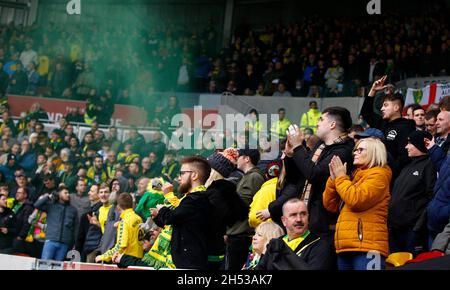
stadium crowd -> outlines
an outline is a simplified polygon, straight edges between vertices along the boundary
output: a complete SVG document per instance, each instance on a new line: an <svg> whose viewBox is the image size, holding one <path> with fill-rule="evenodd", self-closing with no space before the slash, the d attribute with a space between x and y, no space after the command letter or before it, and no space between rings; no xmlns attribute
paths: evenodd
<svg viewBox="0 0 450 290"><path fill-rule="evenodd" d="M229 47L216 51L216 32L210 25L200 33L178 28L157 26L149 30L106 28L94 25L84 29L66 28L56 25L28 28L0 27L0 95L26 94L88 101L84 115L75 108L58 121L58 128L47 133L45 126L46 113L37 102L15 122L11 117L6 99L2 101L0 131L0 253L25 255L50 260L64 260L69 250L78 250L84 263L116 263L119 267L140 266L163 268L224 270L259 269L368 269L371 262L368 253L380 254L378 269L384 269L391 253L408 252L416 258L425 252L450 254L450 160L448 156L450 140L450 97L426 108L419 105L404 106L404 98L390 83L413 76L441 76L450 73L449 28L434 15L406 17L390 13L370 20L334 20L309 16L297 24L271 25L258 32L243 26L237 28ZM177 147L164 141L163 135L178 134L187 128L168 129L172 117L180 112L177 97L171 97L166 107L156 113L154 92L171 90L268 96L295 96L324 97L358 95L365 97L357 125L346 108L329 107L320 112L314 100L298 125L288 121L284 107L278 110L279 120L270 127L271 142L277 142L280 148L275 155L265 149L248 147L252 138L261 146L262 127L256 110L250 110L244 134L236 136L224 131L228 146L195 150ZM105 133L98 125L108 125L116 104L141 104L149 110L149 124L161 128L147 141L134 126L124 142L118 138L118 129L111 125ZM86 123L91 129L80 138L73 123Z"/></svg>
<svg viewBox="0 0 450 290"><path fill-rule="evenodd" d="M0 130L2 138L0 177L0 253L23 254L44 259L64 260L68 251L74 249L81 253L82 261L116 263L119 267L150 266L155 268L208 269L367 269L370 262L366 253L376 251L381 257L379 268L385 268L385 260L391 253L408 252L415 256L423 252L448 253L449 195L449 168L450 98L446 97L426 109L416 105L404 108L403 96L387 85L387 75L373 83L361 110L366 127L353 124L349 111L341 107L330 107L316 114L317 104L311 103L310 117L306 112L304 119L314 121L298 126L283 118L272 127L272 139L281 144L279 153L268 160L264 150L250 148L247 137L252 136L260 130L257 118L250 118L243 141L235 142L230 148L198 152L174 150L162 141L162 132L156 132L148 143L135 127L130 130L129 138L122 142L117 138L117 128L110 126L106 135L94 120L90 129L79 141L68 116L59 120L59 127L48 133L38 117L42 110L36 109L17 122L13 121L7 109L3 110ZM382 94L381 115L374 113L374 101L377 94Z"/></svg>

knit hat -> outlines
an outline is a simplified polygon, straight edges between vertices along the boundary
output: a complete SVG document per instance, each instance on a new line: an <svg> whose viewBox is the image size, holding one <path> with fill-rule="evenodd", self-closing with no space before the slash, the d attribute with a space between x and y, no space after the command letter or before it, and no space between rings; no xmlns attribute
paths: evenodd
<svg viewBox="0 0 450 290"><path fill-rule="evenodd" d="M232 148L222 151L224 152L215 153L208 157L207 159L212 169L216 170L219 173L225 178L229 177L230 174L234 171L235 167L235 163L237 162L237 158L238 154L236 149L230 149Z"/></svg>
<svg viewBox="0 0 450 290"><path fill-rule="evenodd" d="M419 150L424 153L427 153L428 151L425 145L424 139L426 138L427 139L432 140L432 136L429 132L425 131L413 131L408 137L408 142L413 145Z"/></svg>

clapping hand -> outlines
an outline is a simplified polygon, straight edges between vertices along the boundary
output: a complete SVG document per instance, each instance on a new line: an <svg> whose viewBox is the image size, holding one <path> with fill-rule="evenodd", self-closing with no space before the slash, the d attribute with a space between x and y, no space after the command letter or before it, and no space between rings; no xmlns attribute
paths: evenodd
<svg viewBox="0 0 450 290"><path fill-rule="evenodd" d="M346 165L347 167L347 163L345 163L343 164L341 160L338 156L334 155L329 165L330 171L330 175L333 180L336 178L343 176L345 176L347 172Z"/></svg>
<svg viewBox="0 0 450 290"><path fill-rule="evenodd" d="M292 149L292 150L301 145L302 145L305 138L303 131L296 125L294 124L295 125L290 125L287 131L286 131L288 138L287 142Z"/></svg>

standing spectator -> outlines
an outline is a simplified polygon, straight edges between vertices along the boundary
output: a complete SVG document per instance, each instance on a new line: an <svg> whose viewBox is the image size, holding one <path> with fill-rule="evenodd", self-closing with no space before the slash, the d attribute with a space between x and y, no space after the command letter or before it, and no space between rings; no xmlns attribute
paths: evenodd
<svg viewBox="0 0 450 290"><path fill-rule="evenodd" d="M440 167L436 167L439 171L439 178L438 178L434 188L434 196L428 205L427 209L428 223L428 227L430 239L429 243L430 247L432 242L435 239L436 235L442 232L449 221L450 217L450 157L447 155L442 163Z"/></svg>
<svg viewBox="0 0 450 290"><path fill-rule="evenodd" d="M139 259L143 257L143 249L142 245L140 224L142 223L142 219L134 212L132 196L128 193L123 192L117 197L117 206L121 219L117 226L117 234L115 246L103 254L96 257L94 261L98 262L103 261L108 262L112 261L114 255L119 254L125 254Z"/></svg>
<svg viewBox="0 0 450 290"><path fill-rule="evenodd" d="M92 190L93 185L88 194L90 205L90 210L86 213L81 216L80 221L79 229L77 239L75 245L75 249L79 251L81 255L82 260L91 263L95 262L95 258L97 253L96 250L100 242L102 234L101 230L100 225L98 221L99 210L102 205L99 195L99 186L97 186L97 190ZM106 184L102 184L103 188L107 188Z"/></svg>
<svg viewBox="0 0 450 290"><path fill-rule="evenodd" d="M152 209L152 217L158 227L163 227L166 225L171 225L173 230L170 245L170 250L174 265L178 268L183 269L196 269L207 270L207 264L207 213L210 206L206 195L201 193L207 189L204 185L210 174L211 168L206 159L199 157L188 157L182 160L179 182L179 192L184 195L179 204L175 209L170 209L163 205L157 205L156 209Z"/></svg>
<svg viewBox="0 0 450 290"><path fill-rule="evenodd" d="M79 217L83 216L85 214L91 210L90 206L89 196L87 193L87 183L84 179L80 178L77 181L75 189L77 191L74 193L70 194L70 204L77 209L78 214L79 212ZM99 185L95 184L90 187L89 193L90 192L98 192L98 186Z"/></svg>
<svg viewBox="0 0 450 290"><path fill-rule="evenodd" d="M37 52L32 49L32 44L31 42L27 42L24 50L20 55L20 60L23 66L23 67L27 67L30 63L38 63L38 56Z"/></svg>
<svg viewBox="0 0 450 290"><path fill-rule="evenodd" d="M239 221L243 221L247 220L248 212L248 207L236 192L236 185L237 181L234 181L232 176L236 169L236 164L238 156L238 151L234 148L226 148L223 152L211 154L207 160L211 167L211 172L209 177L205 184L208 188L204 193L207 195L210 205L208 220L207 242L208 252L208 269L215 270L223 269L224 265L225 243L223 238L226 233L227 227L232 225Z"/></svg>
<svg viewBox="0 0 450 290"><path fill-rule="evenodd" d="M103 157L99 155L95 155L93 166L88 169L87 173L87 177L92 180L94 181L94 183L98 184L106 182L110 178L107 171L104 166Z"/></svg>
<svg viewBox="0 0 450 290"><path fill-rule="evenodd" d="M131 149L132 153L135 153L140 155L143 153L145 145L145 139L143 135L138 132L137 128L134 126L130 128L129 135L129 139L128 139L124 142L124 146L128 144L132 145Z"/></svg>
<svg viewBox="0 0 450 290"><path fill-rule="evenodd" d="M439 110L431 110L425 113L425 123L426 131L430 133L434 138L436 134L436 127L437 117L439 113Z"/></svg>
<svg viewBox="0 0 450 290"><path fill-rule="evenodd" d="M164 176L170 182L171 182L176 179L177 176L180 171L180 164L176 159L176 151L170 150L166 152L165 162L166 162L161 171L162 176Z"/></svg>
<svg viewBox="0 0 450 290"><path fill-rule="evenodd" d="M0 131L3 132L4 127L8 127L11 131L13 137L15 137L17 134L17 128L13 120L10 116L10 115L9 111L4 111L2 114L2 121L0 125ZM5 135L5 133L2 134Z"/></svg>
<svg viewBox="0 0 450 290"><path fill-rule="evenodd" d="M332 268L331 263L332 259L331 250L328 239L315 234L309 230L309 214L305 203L297 198L293 198L286 201L282 210L283 214L282 219L283 224L286 229L287 234L276 239L272 239L267 246L266 252L254 270L329 270Z"/></svg>
<svg viewBox="0 0 450 290"><path fill-rule="evenodd" d="M7 93L17 95L21 95L25 94L28 84L28 77L26 73L22 68L22 65L19 63L17 63L16 66L17 67L15 72L10 78L9 84L7 89Z"/></svg>
<svg viewBox="0 0 450 290"><path fill-rule="evenodd" d="M156 122L156 126L160 126L161 130L168 136L171 136L171 130L170 132L169 128L171 125L172 120L174 116L181 113L181 110L178 103L178 97L174 96L169 97L169 98L167 106L163 108L159 114L157 116L155 120Z"/></svg>
<svg viewBox="0 0 450 290"><path fill-rule="evenodd" d="M52 97L57 98L61 98L65 89L68 87L69 83L67 73L65 69L62 64L63 63L58 62L55 66L55 70L52 74L51 80L50 81L51 93ZM72 120L72 122L78 122L78 120Z"/></svg>
<svg viewBox="0 0 450 290"><path fill-rule="evenodd" d="M291 123L291 121L290 120L286 118L286 112L284 108L279 108L278 111L278 121L272 124L271 130L271 134L272 138L276 138L280 140L286 138L286 131Z"/></svg>
<svg viewBox="0 0 450 290"><path fill-rule="evenodd" d="M154 152L156 154L157 158L157 162L161 163L163 160L165 154L166 148L166 144L162 141L163 137L162 133L160 131L156 131L153 135L152 141L148 143L146 147L148 148L147 151L150 155L151 152Z"/></svg>
<svg viewBox="0 0 450 290"><path fill-rule="evenodd" d="M26 67L27 73L28 83L27 88L25 94L33 96L37 94L37 90L39 82L39 75L37 71L36 70L36 65L34 62L30 62Z"/></svg>
<svg viewBox="0 0 450 290"><path fill-rule="evenodd" d="M60 187L57 192L58 196L57 200L52 194L45 194L33 205L38 209L47 212L47 224L46 239L43 250L41 259L46 260L64 261L68 250L72 248L76 238L77 229L79 220L76 208L70 205L70 198L69 191L64 187Z"/></svg>
<svg viewBox="0 0 450 290"><path fill-rule="evenodd" d="M9 80L9 75L4 71L3 67L3 63L4 62L0 61L0 96L1 96L5 95Z"/></svg>
<svg viewBox="0 0 450 290"><path fill-rule="evenodd" d="M163 184L161 178L154 178L150 181L151 183L135 207L135 211L143 220L147 220L150 216L150 208L156 208L156 204L164 204L164 195L162 189Z"/></svg>
<svg viewBox="0 0 450 290"><path fill-rule="evenodd" d="M150 181L150 179L146 177L142 177L138 179L137 184L137 190L132 195L133 199L134 207L139 203L144 194L147 190L147 187Z"/></svg>
<svg viewBox="0 0 450 290"><path fill-rule="evenodd" d="M423 106L418 105L417 107L413 107L413 119L415 122L416 126L416 130L422 131L426 129L425 122L425 110L421 107Z"/></svg>
<svg viewBox="0 0 450 290"><path fill-rule="evenodd" d="M383 90L387 87L384 84L387 78L386 76L374 82L368 95L365 99L361 111L361 113L364 119L370 126L370 127L380 129L384 133L386 140L386 146L389 153L395 158L392 170L393 170L393 180L409 160L407 152L405 148L407 144L407 138L410 133L415 130L415 124L413 120L409 120L402 118L402 114L404 103L404 99L402 95L398 93L391 95L386 95L383 100L383 105L381 109L382 116L375 114L373 106L375 94L379 91Z"/></svg>
<svg viewBox="0 0 450 290"><path fill-rule="evenodd" d="M116 127L112 126L111 126L108 131L108 136L106 139L111 145L111 150L115 152L118 152L122 144L121 143L118 138L118 132Z"/></svg>
<svg viewBox="0 0 450 290"><path fill-rule="evenodd" d="M260 169L256 166L260 159L260 154L258 150L254 149L240 149L237 161L237 168L242 171L244 175L237 185L236 190L242 201L249 207L255 194L261 187L265 180L264 176ZM251 238L255 232L249 225L247 219L242 221L238 221L228 228L226 234L227 234L225 262L225 270L240 270L245 263L248 253L248 249L251 244ZM247 217L248 215L248 208L247 210Z"/></svg>
<svg viewBox="0 0 450 290"><path fill-rule="evenodd" d="M18 157L18 162L19 166L25 170L26 175L30 177L32 176L32 172L36 165L37 154L30 149L30 145L29 141L25 139L21 143L21 152L19 156Z"/></svg>
<svg viewBox="0 0 450 290"><path fill-rule="evenodd" d="M301 196L307 205L310 216L309 227L312 232L318 234L324 234L329 236L327 240L331 242L334 234L335 226L337 215L329 212L325 209L322 201L322 197L329 174L328 165L334 156L338 156L351 167L352 159L351 153L355 143L346 134L352 123L350 113L347 109L340 107L329 107L323 111L322 115L319 120L317 134L321 141L310 151L305 148L304 143L304 136L302 132L299 128L294 128L293 134L290 134L285 148L286 159L285 164L293 162L294 172L298 171L301 178L297 177L301 181L297 184L298 188L294 192L288 191L278 197L276 201L268 207L273 220L278 221L281 214L281 209L283 202L292 197L298 196L298 192L301 192ZM286 166L286 170L290 169Z"/></svg>
<svg viewBox="0 0 450 290"><path fill-rule="evenodd" d="M14 173L17 168L16 161L17 163L17 158L14 154L10 153L7 156L7 161L6 165L0 166L0 173L2 173L4 177L6 182L12 182L14 179Z"/></svg>
<svg viewBox="0 0 450 290"><path fill-rule="evenodd" d="M7 208L7 194L0 194L0 253L4 254L8 254L12 253L12 243L17 230L16 227L15 216L11 209Z"/></svg>
<svg viewBox="0 0 450 290"><path fill-rule="evenodd" d="M314 134L318 133L317 132L317 126L321 113L318 109L318 106L316 101L310 101L309 104L309 110L305 113L302 115L300 123L300 128L304 130L304 129L309 128L313 130Z"/></svg>
<svg viewBox="0 0 450 290"><path fill-rule="evenodd" d="M367 254L370 250L379 252L381 265L376 265L379 269L384 267L384 260L389 254L387 219L390 196L390 185L392 174L390 169L387 165L387 154L385 146L380 140L372 138L366 138L359 141L355 146L353 163L356 168L350 177L345 166L339 157L333 156L329 166L330 175L323 196L323 205L329 211L335 213L339 212L339 217L336 225L335 246L338 257L338 270L367 270L370 262Z"/></svg>
<svg viewBox="0 0 450 290"><path fill-rule="evenodd" d="M433 194L433 190L436 180L436 171L434 166L428 155L424 140L432 140L431 134L425 131L414 131L409 136L407 145L408 155L412 160L404 167L395 181L389 206L388 224L389 228L390 253L403 252L408 252L416 254L421 250L427 249L428 235L423 233L423 229L426 228L426 214L425 210Z"/></svg>
<svg viewBox="0 0 450 290"><path fill-rule="evenodd" d="M448 153L450 148L450 111L444 110L438 114L436 124L436 144L446 153Z"/></svg>
<svg viewBox="0 0 450 290"><path fill-rule="evenodd" d="M33 211L35 209L29 199L30 196L29 191L26 187L22 187L18 188L15 194L15 198L11 208L15 216L16 220L15 219L16 224L15 226L17 231L15 237L16 240L23 240L26 238L30 228L30 224L28 222L28 218Z"/></svg>
<svg viewBox="0 0 450 290"><path fill-rule="evenodd" d="M326 85L328 90L328 95L331 96L335 96L342 92L342 85L344 74L344 70L340 65L339 60L335 57L332 61L332 66L328 68L325 74Z"/></svg>

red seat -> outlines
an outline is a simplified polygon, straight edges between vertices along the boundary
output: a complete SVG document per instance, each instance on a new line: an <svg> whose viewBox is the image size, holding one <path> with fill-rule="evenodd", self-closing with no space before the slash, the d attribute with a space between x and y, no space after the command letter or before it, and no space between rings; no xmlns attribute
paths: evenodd
<svg viewBox="0 0 450 290"><path fill-rule="evenodd" d="M32 257L28 254L24 253L13 253L12 255L17 256L28 257Z"/></svg>
<svg viewBox="0 0 450 290"><path fill-rule="evenodd" d="M421 262L427 260L444 256L444 253L437 251L433 251L431 252L427 252L419 254L415 259L410 260L406 262L406 264L413 263Z"/></svg>

